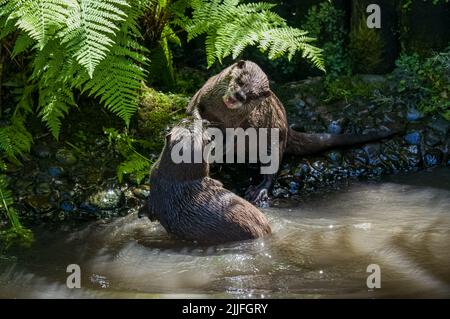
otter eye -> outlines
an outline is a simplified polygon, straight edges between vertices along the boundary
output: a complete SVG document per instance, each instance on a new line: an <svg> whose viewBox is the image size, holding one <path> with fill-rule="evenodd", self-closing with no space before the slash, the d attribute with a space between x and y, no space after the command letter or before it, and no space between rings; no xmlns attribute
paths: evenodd
<svg viewBox="0 0 450 319"><path fill-rule="evenodd" d="M244 84L241 78L237 78L235 81L237 85L242 86Z"/></svg>

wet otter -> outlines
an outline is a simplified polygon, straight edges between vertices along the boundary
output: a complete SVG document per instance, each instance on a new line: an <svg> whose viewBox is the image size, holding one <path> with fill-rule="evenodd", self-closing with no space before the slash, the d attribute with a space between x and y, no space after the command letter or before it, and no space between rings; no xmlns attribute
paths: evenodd
<svg viewBox="0 0 450 319"><path fill-rule="evenodd" d="M232 128L279 128L279 163L281 163L284 154L305 155L316 153L330 148L358 144L387 137L396 132L389 130L379 130L373 133L360 135L350 134L310 134L298 132L290 128L287 121L286 112L282 103L270 89L267 76L256 63L249 61L240 61L228 67L218 74L210 78L198 92L192 98L187 108L187 113L209 121L221 129ZM255 188L251 187L246 195L249 200L258 204L266 199L268 191L272 185L276 174L264 174L262 183Z"/></svg>
<svg viewBox="0 0 450 319"><path fill-rule="evenodd" d="M203 150L209 138L206 132L202 130L202 121L185 120L180 124L174 127L166 137L166 143L158 161L154 165L151 170L150 179L151 188L148 200L139 213L140 218L145 214L152 220L159 220L168 233L172 234L182 239L191 240L203 243L220 243L258 238L271 233L271 229L265 216L254 206L242 198L224 188L222 183L209 177L209 162L204 159L197 163L173 162L172 150L182 143L191 142L188 148L192 159L198 145Z"/></svg>

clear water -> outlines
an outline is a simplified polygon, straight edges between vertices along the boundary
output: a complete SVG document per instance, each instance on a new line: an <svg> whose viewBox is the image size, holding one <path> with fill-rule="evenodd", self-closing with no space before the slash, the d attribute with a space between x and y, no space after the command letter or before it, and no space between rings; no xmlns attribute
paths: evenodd
<svg viewBox="0 0 450 319"><path fill-rule="evenodd" d="M109 222L101 221L82 224L76 227L62 226L51 230L48 226L35 229L36 243L32 249L13 251L16 259L1 261L0 266L0 297L14 298L119 297L177 297L206 297L273 298L283 297L302 298L354 297L363 298L407 297L450 297L450 171L447 167L431 171L390 178L378 183L354 183L346 190L317 197L300 204L286 202L279 206L265 210L272 224L273 236L264 239L212 247L202 247L169 239L160 224L137 218L135 214ZM67 289L66 284L66 267L70 264L80 264L82 289ZM379 264L381 271L381 288L369 289L366 284L368 264Z"/></svg>

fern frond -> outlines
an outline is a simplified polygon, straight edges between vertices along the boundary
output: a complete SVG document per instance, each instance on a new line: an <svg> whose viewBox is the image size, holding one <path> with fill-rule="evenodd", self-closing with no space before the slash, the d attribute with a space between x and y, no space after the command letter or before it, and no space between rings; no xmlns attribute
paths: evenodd
<svg viewBox="0 0 450 319"><path fill-rule="evenodd" d="M17 19L16 25L19 29L27 33L29 37L37 41L40 50L44 47L47 41L57 29L61 28L68 15L68 8L77 3L74 1L52 0L31 0L21 4L21 6L15 12L11 14L10 19Z"/></svg>
<svg viewBox="0 0 450 319"><path fill-rule="evenodd" d="M61 121L68 112L71 106L76 105L74 100L73 93L71 89L65 86L61 87L56 87L52 86L51 88L45 87L40 89L40 97L39 102L40 110L39 115L46 124L53 136L57 139L59 136L61 125Z"/></svg>
<svg viewBox="0 0 450 319"><path fill-rule="evenodd" d="M123 162L117 167L117 175L119 182L122 182L124 175L130 175L130 174L134 175L137 184L140 184L143 179L147 176L150 170L152 164L149 160L145 159L141 156L139 154L133 153Z"/></svg>
<svg viewBox="0 0 450 319"><path fill-rule="evenodd" d="M128 124L132 115L137 108L139 94L141 87L141 83L145 77L145 70L140 64L146 63L145 57L132 49L137 48L143 49L134 41L124 35L111 50L111 53L97 67L91 79L84 77L80 77L77 81L77 86L81 88L83 92L89 92L87 94L102 98L99 100L105 104L106 108L120 117ZM129 63L133 61L136 63Z"/></svg>
<svg viewBox="0 0 450 319"><path fill-rule="evenodd" d="M228 56L237 57L249 46L258 46L263 52L267 52L270 59L274 59L285 55L290 59L299 52L317 68L324 70L324 65L322 55L322 50L312 45L314 38L307 36L307 32L296 28L288 27L285 20L277 14L271 11L275 4L263 2L251 3L242 3L238 0L191 0L190 5L193 10L191 19L176 18L174 23L186 29L188 41L206 33L206 48L208 68L217 60L220 62ZM184 6L173 6L178 10L186 10ZM178 12L177 17L183 16Z"/></svg>
<svg viewBox="0 0 450 319"><path fill-rule="evenodd" d="M68 15L66 22L66 28L61 32L62 41L81 65L85 67L90 77L92 77L95 69L99 63L106 58L110 50L115 43L114 38L119 30L120 22L125 21L127 16L125 8L130 6L125 0L78 0L77 5L70 9Z"/></svg>
<svg viewBox="0 0 450 319"><path fill-rule="evenodd" d="M0 153L5 155L7 159L17 164L19 163L18 156L29 152L31 145L32 141L32 137L30 133L26 130L23 119L18 116L13 116L11 120L11 124L6 126L0 127Z"/></svg>

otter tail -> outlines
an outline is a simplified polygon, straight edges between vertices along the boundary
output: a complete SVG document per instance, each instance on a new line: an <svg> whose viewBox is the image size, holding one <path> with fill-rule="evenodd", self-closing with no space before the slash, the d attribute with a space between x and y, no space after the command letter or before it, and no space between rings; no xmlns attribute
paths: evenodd
<svg viewBox="0 0 450 319"><path fill-rule="evenodd" d="M307 155L316 153L333 148L360 144L385 138L398 133L396 130L379 130L375 132L360 135L354 134L334 134L322 133L310 134L298 132L289 127L288 136L287 153L297 155Z"/></svg>

